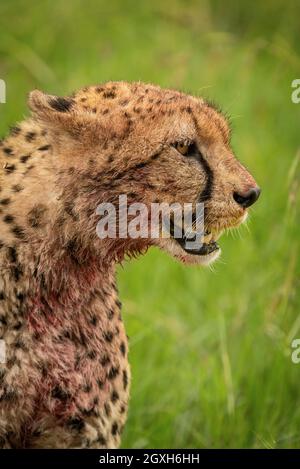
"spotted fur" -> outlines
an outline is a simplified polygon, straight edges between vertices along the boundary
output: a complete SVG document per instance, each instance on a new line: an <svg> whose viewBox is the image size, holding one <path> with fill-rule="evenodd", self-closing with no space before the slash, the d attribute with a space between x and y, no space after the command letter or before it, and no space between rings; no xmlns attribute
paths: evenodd
<svg viewBox="0 0 300 469"><path fill-rule="evenodd" d="M118 195L126 192L130 201L151 202L195 202L200 199L206 202L206 226L219 229L239 223L245 211L232 200L232 190L240 188L245 190L254 183L253 179L234 157L230 148L230 133L227 121L216 109L202 99L140 83L113 82L80 90L71 97L60 98L33 91L28 98L33 117L14 127L0 146L0 338L6 341L6 363L0 365L0 448L60 448L78 447L113 448L118 446L127 411L130 383L127 340L121 315L115 278L115 266L127 254L131 256L143 252L154 242L150 240L100 240L96 234L97 217L95 210L100 202L117 202ZM184 158L172 145L181 140L196 140L202 155L200 160ZM194 257L184 253L174 240L158 240L154 243L185 262L195 262Z"/></svg>

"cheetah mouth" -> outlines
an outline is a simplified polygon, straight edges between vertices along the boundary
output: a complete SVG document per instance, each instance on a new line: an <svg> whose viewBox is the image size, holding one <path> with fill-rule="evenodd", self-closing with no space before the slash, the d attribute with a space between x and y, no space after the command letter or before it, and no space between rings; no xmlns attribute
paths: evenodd
<svg viewBox="0 0 300 469"><path fill-rule="evenodd" d="M170 227L170 234L172 239L177 242L182 249L188 254L199 256L206 256L221 250L216 240L220 235L222 233L218 233L207 230L202 234L195 232L183 233L182 236L176 236L174 223L171 220Z"/></svg>
<svg viewBox="0 0 300 469"><path fill-rule="evenodd" d="M205 243L204 238L212 234L206 231L203 239L202 237L202 242L197 242L196 237L196 233L192 238L190 237L188 238L184 237L180 239L174 238L175 240L181 247L186 253L199 256L205 256L213 253L221 249L220 248L217 242L213 240ZM190 246L192 242L192 248Z"/></svg>

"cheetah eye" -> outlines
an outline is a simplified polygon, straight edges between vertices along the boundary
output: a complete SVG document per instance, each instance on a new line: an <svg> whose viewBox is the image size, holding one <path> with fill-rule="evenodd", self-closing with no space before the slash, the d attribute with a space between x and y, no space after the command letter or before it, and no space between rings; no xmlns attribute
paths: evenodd
<svg viewBox="0 0 300 469"><path fill-rule="evenodd" d="M195 151L195 144L193 143L178 142L174 144L175 149L184 156L190 156L194 155Z"/></svg>

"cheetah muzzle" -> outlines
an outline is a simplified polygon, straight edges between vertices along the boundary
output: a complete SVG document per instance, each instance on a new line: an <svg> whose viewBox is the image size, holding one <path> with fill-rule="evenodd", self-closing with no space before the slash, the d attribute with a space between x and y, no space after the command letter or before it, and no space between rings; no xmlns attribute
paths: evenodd
<svg viewBox="0 0 300 469"><path fill-rule="evenodd" d="M32 117L15 126L0 145L0 336L6 347L5 362L0 364L0 448L114 448L119 446L129 401L130 375L127 338L122 318L115 277L116 265L125 258L144 253L150 246L156 246L182 262L192 264L209 264L221 254L217 241L223 230L237 226L246 219L248 208L257 200L260 191L251 175L234 156L230 146L230 132L228 121L216 107L200 98L142 83L110 82L80 90L69 97L51 96L36 90L30 93L29 101ZM170 237L110 238L100 239L96 231L99 204L108 203L115 205L121 194L127 194L129 204L138 202L149 208L154 203L202 204L204 208L204 229L199 244L191 250L188 243L199 234L190 230L179 236L175 233L176 224L171 218Z"/></svg>

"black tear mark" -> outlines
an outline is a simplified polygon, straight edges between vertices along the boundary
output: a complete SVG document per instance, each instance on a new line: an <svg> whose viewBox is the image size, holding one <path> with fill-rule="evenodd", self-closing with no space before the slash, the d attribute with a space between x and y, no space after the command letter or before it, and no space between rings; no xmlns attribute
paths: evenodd
<svg viewBox="0 0 300 469"><path fill-rule="evenodd" d="M200 195L200 202L206 201L210 199L212 194L214 177L213 172L210 167L209 165L200 152L197 158L201 164L206 174L206 182L205 186Z"/></svg>
<svg viewBox="0 0 300 469"><path fill-rule="evenodd" d="M213 172L208 163L201 153L197 147L197 152L195 153L195 157L198 162L200 163L204 170L206 175L206 182L205 186L200 195L199 200L201 202L208 201L211 197L213 189L214 177L214 176ZM191 110L191 114L194 125L197 133L199 134L200 132L199 126L195 116Z"/></svg>
<svg viewBox="0 0 300 469"><path fill-rule="evenodd" d="M71 109L74 104L74 100L69 98L55 97L57 98L51 98L49 102L49 105L54 109L59 112L67 112Z"/></svg>

